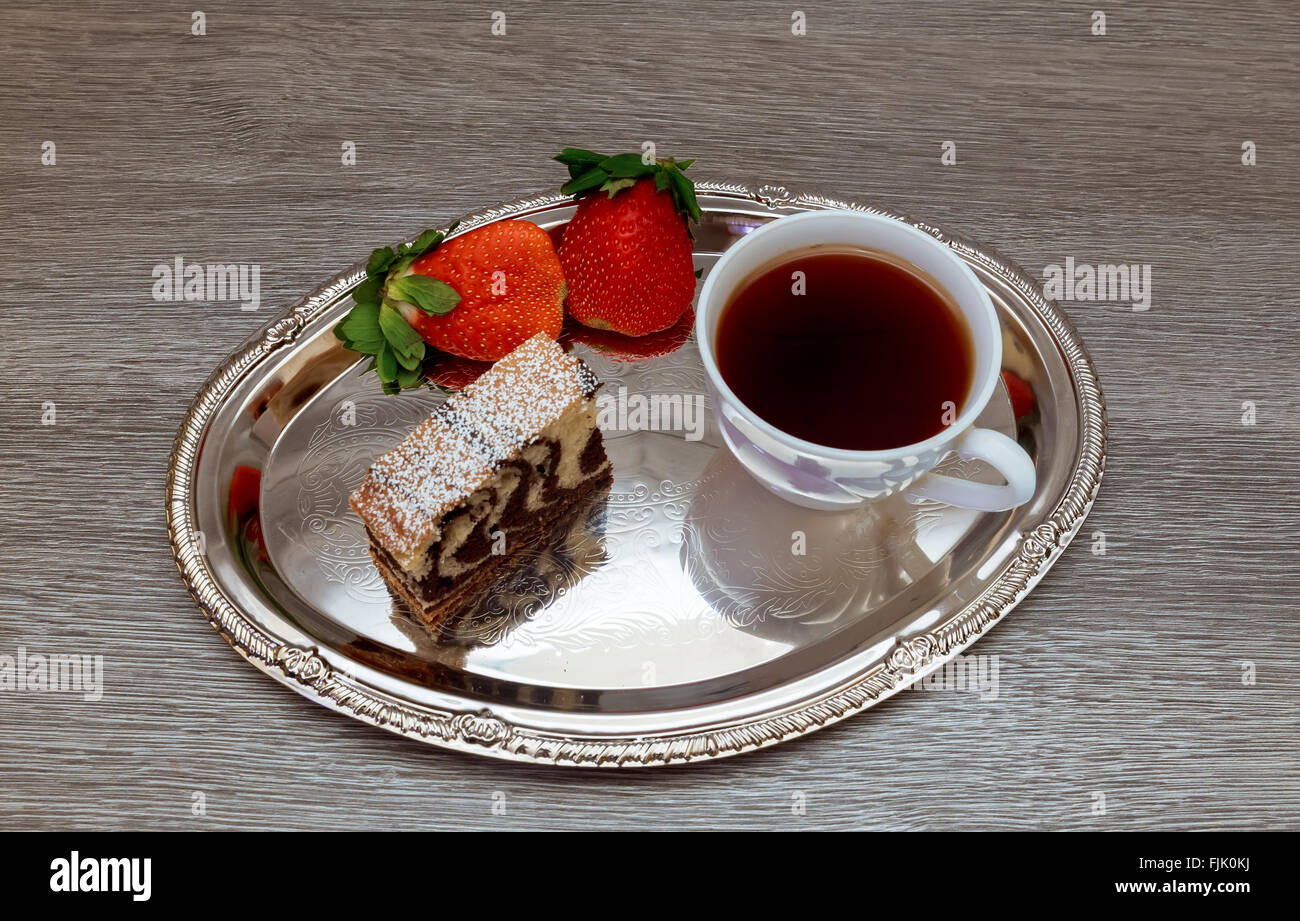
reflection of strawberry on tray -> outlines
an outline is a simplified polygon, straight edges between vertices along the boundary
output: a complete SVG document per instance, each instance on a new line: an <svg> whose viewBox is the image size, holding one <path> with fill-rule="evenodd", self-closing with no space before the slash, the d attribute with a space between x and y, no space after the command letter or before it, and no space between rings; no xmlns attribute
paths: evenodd
<svg viewBox="0 0 1300 921"><path fill-rule="evenodd" d="M493 366L493 362L476 361L445 353L432 353L426 360L423 367L424 376L438 388L448 393L460 390L472 383Z"/></svg>
<svg viewBox="0 0 1300 921"><path fill-rule="evenodd" d="M637 337L624 335L610 330L592 329L567 318L561 338L562 344L571 341L591 347L617 362L630 363L648 360L669 354L677 350L689 339L694 323L695 315L693 310L688 307L675 324L664 330Z"/></svg>
<svg viewBox="0 0 1300 921"><path fill-rule="evenodd" d="M1028 384L1018 375L1012 371L1004 368L1001 373L1002 378L1010 399L1015 419L1020 419L1030 414L1036 407L1035 399L1032 391Z"/></svg>
<svg viewBox="0 0 1300 921"><path fill-rule="evenodd" d="M259 502L261 482L261 470L247 465L238 465L233 472L229 489L227 518L229 526L234 530L243 550L261 562L269 562L269 556L261 525Z"/></svg>

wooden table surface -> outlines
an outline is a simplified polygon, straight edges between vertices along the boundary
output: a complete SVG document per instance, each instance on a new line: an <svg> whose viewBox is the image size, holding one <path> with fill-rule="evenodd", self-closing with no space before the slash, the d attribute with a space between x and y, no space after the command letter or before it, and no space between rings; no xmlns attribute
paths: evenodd
<svg viewBox="0 0 1300 921"><path fill-rule="evenodd" d="M0 825L6 828L492 828L1179 829L1300 827L1300 525L1300 307L1297 26L1292 12L1278 3L1105 3L1106 35L1094 35L1091 3L561 4L502 2L507 34L493 35L492 4L204 4L206 35L192 35L192 13L172 3L6 4L0 14L3 295L0 376L0 652L103 654L105 697L0 689ZM1000 657L1000 696L912 692L803 740L721 762L642 772L596 773L504 763L425 747L322 709L252 669L206 624L180 582L169 552L163 514L163 478L174 433L193 394L220 359L277 312L371 248L473 209L558 185L562 170L547 159L563 145L633 151L651 139L662 153L697 157L696 177L778 183L876 203L967 232L1040 275L1049 264L1149 263L1151 306L1076 301L1063 304L1092 351L1109 404L1110 460L1100 497L1077 542L1028 600L973 651ZM153 301L152 266L175 260L261 265L261 306ZM356 165L341 163L344 142L356 143ZM941 163L944 141L955 143L956 164Z"/></svg>

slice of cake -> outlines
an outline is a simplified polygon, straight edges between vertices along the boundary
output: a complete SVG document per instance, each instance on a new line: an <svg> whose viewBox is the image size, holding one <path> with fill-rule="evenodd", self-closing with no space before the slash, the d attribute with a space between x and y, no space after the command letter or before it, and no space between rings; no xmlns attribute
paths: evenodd
<svg viewBox="0 0 1300 921"><path fill-rule="evenodd" d="M604 539L609 486L598 487L570 507L549 533L519 548L503 563L492 580L481 591L463 598L454 617L449 617L433 631L437 639L458 647L491 645L499 642L562 595L570 591L609 559Z"/></svg>
<svg viewBox="0 0 1300 921"><path fill-rule="evenodd" d="M613 479L596 421L595 394L599 382L589 368L541 333L523 343L467 387L446 400L395 449L377 460L350 499L352 506L367 528L372 556L390 591L431 627L456 610L459 602L486 586L512 553L562 523L571 507Z"/></svg>

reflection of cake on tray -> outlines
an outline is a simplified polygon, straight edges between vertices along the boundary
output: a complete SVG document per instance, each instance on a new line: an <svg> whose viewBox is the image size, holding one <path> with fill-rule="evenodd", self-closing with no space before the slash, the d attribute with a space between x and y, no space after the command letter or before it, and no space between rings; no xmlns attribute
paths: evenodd
<svg viewBox="0 0 1300 921"><path fill-rule="evenodd" d="M599 383L588 368L543 334L523 343L466 388L450 397L395 449L377 460L351 498L351 504L367 528L372 556L390 591L432 627L490 583L509 558L565 522L574 506L611 481L611 470L596 421L594 395Z"/></svg>

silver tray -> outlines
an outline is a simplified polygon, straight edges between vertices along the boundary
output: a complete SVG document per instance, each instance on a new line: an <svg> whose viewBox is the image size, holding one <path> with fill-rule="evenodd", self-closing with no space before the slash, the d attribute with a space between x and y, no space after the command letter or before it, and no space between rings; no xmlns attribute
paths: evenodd
<svg viewBox="0 0 1300 921"><path fill-rule="evenodd" d="M986 285L1003 322L1005 366L1030 385L1036 406L1017 420L1002 387L979 422L1018 438L1035 458L1039 478L1034 499L1009 513L977 513L898 496L849 513L811 512L783 503L752 482L725 451L710 414L701 440L666 431L606 432L616 478L611 492L560 543L531 549L526 570L508 588L477 603L435 637L393 607L367 556L364 532L345 499L375 456L393 445L443 397L430 390L384 398L373 376L363 377L330 330L351 305L347 293L364 276L360 263L328 282L262 330L217 370L200 391L176 438L168 472L167 513L171 544L183 579L210 622L248 662L315 701L385 729L449 748L516 760L592 766L642 766L715 759L775 744L841 720L894 694L965 650L1030 592L1077 532L1097 493L1104 465L1105 416L1097 378L1078 335L1031 278L1003 258L957 235L911 221L955 249ZM816 208L879 209L778 189L701 183L695 262L705 271L736 238L778 215ZM669 355L633 364L580 344L574 348L614 390L690 396L705 392L697 348L692 340ZM572 216L572 202L557 194L492 208L462 220L460 231L510 216L553 227ZM261 471L259 489L250 493L247 469L232 513L231 482L239 467ZM261 543L237 507L256 501ZM949 462L944 472L986 477L981 467ZM804 556L791 553L796 530L806 535Z"/></svg>

